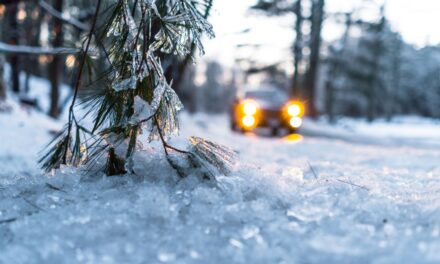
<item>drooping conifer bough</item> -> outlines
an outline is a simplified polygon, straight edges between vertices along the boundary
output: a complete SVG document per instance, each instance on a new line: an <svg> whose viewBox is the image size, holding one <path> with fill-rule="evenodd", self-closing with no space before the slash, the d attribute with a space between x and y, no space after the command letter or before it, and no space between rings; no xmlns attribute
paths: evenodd
<svg viewBox="0 0 440 264"><path fill-rule="evenodd" d="M89 32L77 57L78 75L76 81L73 100L69 112L69 118L65 128L49 147L46 153L40 160L42 167L47 170L56 168L63 164L77 166L87 163L92 163L106 155L105 171L109 175L121 174L129 170L133 154L141 144L139 137L141 133L148 134L146 141L158 140L162 143L168 162L183 176L182 170L170 155L174 153L186 156L196 167L216 167L224 174L231 163L231 158L235 155L230 150L199 138L192 138L189 142L190 150L180 150L167 143L169 138L176 135L179 131L178 112L184 107L172 87L172 80L166 80L162 63L174 56L184 57L191 56L191 47L195 45L202 55L204 51L201 39L205 33L208 37L214 37L212 26L207 22L206 11L211 8L212 0L119 0L115 1L97 1L95 15ZM76 110L79 106L86 110L86 117L93 117L93 124L90 128L83 124L83 117L78 117Z"/></svg>

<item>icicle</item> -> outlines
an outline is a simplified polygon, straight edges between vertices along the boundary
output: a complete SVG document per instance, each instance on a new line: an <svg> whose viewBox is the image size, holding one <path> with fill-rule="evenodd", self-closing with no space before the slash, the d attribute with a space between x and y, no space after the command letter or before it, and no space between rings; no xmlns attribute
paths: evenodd
<svg viewBox="0 0 440 264"><path fill-rule="evenodd" d="M129 50L133 47L131 47L135 40L137 35L138 35L138 28L135 22L130 10L129 9L129 5L126 3L124 6L124 12L125 22L128 28L128 35L125 47L128 51Z"/></svg>
<svg viewBox="0 0 440 264"><path fill-rule="evenodd" d="M153 10L153 11L156 15L157 17L161 18L160 13L158 11L156 4L156 0L144 0L144 2L147 6L148 8Z"/></svg>
<svg viewBox="0 0 440 264"><path fill-rule="evenodd" d="M151 104L151 108L152 112L157 113L157 117L158 125L164 137L168 138L172 136L177 135L179 131L178 112L183 109L183 105L175 92L170 85L165 82L163 79L155 90L153 100ZM151 132L149 139L150 141L159 139L159 131L157 127L155 127Z"/></svg>

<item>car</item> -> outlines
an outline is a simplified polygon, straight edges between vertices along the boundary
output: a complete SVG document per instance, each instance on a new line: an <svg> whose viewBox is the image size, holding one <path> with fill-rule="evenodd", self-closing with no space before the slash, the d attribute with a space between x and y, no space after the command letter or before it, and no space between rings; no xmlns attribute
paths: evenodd
<svg viewBox="0 0 440 264"><path fill-rule="evenodd" d="M242 132L248 132L260 127L270 127L272 135L277 135L280 129L285 128L291 133L295 133L302 124L305 109L303 103L297 100L293 100L285 93L278 89L258 89L246 91L242 98L237 98L234 102L230 112L230 125L232 130Z"/></svg>

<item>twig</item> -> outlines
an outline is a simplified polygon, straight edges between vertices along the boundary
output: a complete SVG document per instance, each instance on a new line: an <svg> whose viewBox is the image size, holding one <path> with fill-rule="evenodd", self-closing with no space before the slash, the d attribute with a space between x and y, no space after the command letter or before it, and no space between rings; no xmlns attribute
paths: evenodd
<svg viewBox="0 0 440 264"><path fill-rule="evenodd" d="M153 118L154 118L157 112L157 109L156 112L148 117L139 121L138 124L141 124L149 121Z"/></svg>
<svg viewBox="0 0 440 264"><path fill-rule="evenodd" d="M180 150L169 145L168 144L165 140L160 127L156 115L154 118L159 134L161 140L166 156L166 158L171 167L178 173L181 178L184 178L185 176L180 170L178 166L172 161L169 154L168 149L169 148L180 153L187 154L189 153L186 151Z"/></svg>
<svg viewBox="0 0 440 264"><path fill-rule="evenodd" d="M168 144L164 138L163 133L162 135L162 130L160 128L159 123L156 116L154 116L155 121L157 129L158 129L159 135L165 151L168 156L168 150L166 149L170 149L183 154L188 154L188 151L181 150L172 146Z"/></svg>
<svg viewBox="0 0 440 264"><path fill-rule="evenodd" d="M101 4L101 0L98 0L98 1L91 28L88 37L85 50L84 50L82 59L80 65L79 72L76 81L73 98L69 110L69 116L68 125L67 138L66 147L63 156L63 163L66 164L67 162L67 155L69 147L70 142L70 136L72 127L72 123L75 119L76 120L73 112L78 92L81 82L83 70L86 60L88 51L90 47L91 40L93 36Z"/></svg>
<svg viewBox="0 0 440 264"><path fill-rule="evenodd" d="M45 211L45 210L34 203L25 198L21 196L22 199L27 203L33 207L39 210L40 211Z"/></svg>
<svg viewBox="0 0 440 264"><path fill-rule="evenodd" d="M314 168L308 160L307 162L314 176L315 180L318 180L318 175L315 170Z"/></svg>
<svg viewBox="0 0 440 264"><path fill-rule="evenodd" d="M67 193L65 192L67 191L65 191L60 188L53 185L49 183L46 183L46 186L51 189L54 190L61 192Z"/></svg>
<svg viewBox="0 0 440 264"><path fill-rule="evenodd" d="M338 181L342 183L343 183L356 187L369 191L370 189L364 186L352 183L352 182L345 181L340 179L336 179L336 181Z"/></svg>
<svg viewBox="0 0 440 264"><path fill-rule="evenodd" d="M0 224L10 223L15 221L19 218L10 218L6 219L0 220Z"/></svg>

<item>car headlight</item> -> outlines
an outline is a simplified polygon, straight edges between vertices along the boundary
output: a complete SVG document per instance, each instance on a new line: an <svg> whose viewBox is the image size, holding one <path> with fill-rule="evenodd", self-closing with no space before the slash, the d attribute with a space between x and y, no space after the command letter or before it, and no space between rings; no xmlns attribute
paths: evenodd
<svg viewBox="0 0 440 264"><path fill-rule="evenodd" d="M258 109L258 105L255 102L251 101L247 101L243 103L243 111L245 115L251 116L256 114Z"/></svg>
<svg viewBox="0 0 440 264"><path fill-rule="evenodd" d="M289 116L293 117L302 116L304 112L304 108L302 104L299 102L291 102L293 103L289 103L287 107L287 112Z"/></svg>
<svg viewBox="0 0 440 264"><path fill-rule="evenodd" d="M299 117L292 117L289 121L290 126L294 128L297 128L301 127L302 123L302 119Z"/></svg>
<svg viewBox="0 0 440 264"><path fill-rule="evenodd" d="M247 115L242 118L242 123L244 126L244 127L248 128L252 128L256 124L256 120L255 117L254 117L250 115Z"/></svg>

